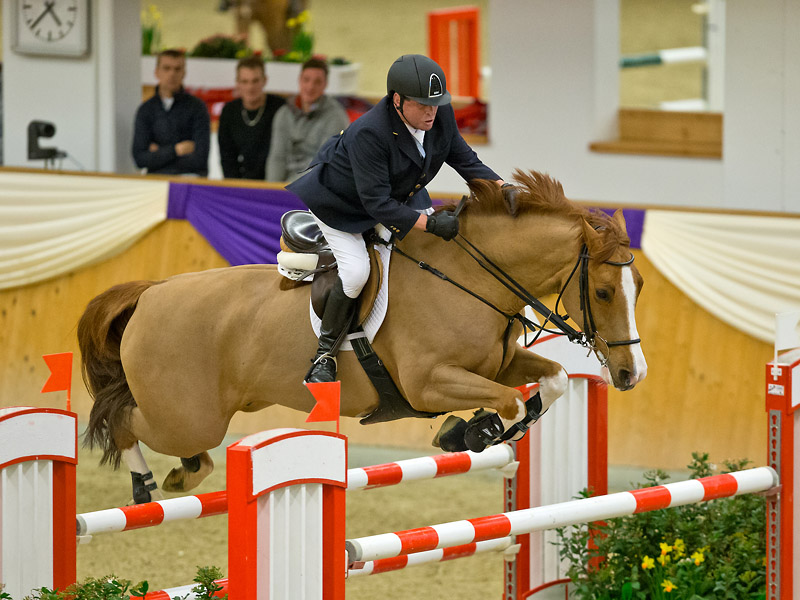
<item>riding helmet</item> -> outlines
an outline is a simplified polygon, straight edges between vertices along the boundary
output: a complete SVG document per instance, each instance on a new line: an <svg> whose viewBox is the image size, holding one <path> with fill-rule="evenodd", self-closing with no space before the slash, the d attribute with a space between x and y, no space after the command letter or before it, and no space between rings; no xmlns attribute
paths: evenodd
<svg viewBox="0 0 800 600"><path fill-rule="evenodd" d="M447 91L445 74L441 67L433 60L423 55L416 54L402 55L390 67L387 78L387 91L390 95L394 91L419 103L431 106L441 106L451 102L451 94Z"/></svg>

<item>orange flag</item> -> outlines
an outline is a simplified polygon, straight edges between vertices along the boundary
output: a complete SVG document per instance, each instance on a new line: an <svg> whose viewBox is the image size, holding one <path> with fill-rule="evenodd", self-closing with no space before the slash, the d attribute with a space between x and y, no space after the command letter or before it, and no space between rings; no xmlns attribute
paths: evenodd
<svg viewBox="0 0 800 600"><path fill-rule="evenodd" d="M311 383L305 384L316 400L316 404L307 417L306 422L335 421L338 433L339 429L340 395L341 385L340 381L333 382Z"/></svg>
<svg viewBox="0 0 800 600"><path fill-rule="evenodd" d="M43 358L50 370L51 374L41 391L43 393L57 391L67 391L67 410L71 410L71 387L73 352L62 353L43 355Z"/></svg>

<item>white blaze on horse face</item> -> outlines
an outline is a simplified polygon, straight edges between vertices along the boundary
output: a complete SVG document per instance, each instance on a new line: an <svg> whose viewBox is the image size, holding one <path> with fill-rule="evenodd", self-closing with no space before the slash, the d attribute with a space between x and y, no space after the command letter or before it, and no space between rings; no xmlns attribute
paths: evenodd
<svg viewBox="0 0 800 600"><path fill-rule="evenodd" d="M634 280L632 268L626 265L622 270L621 278L623 295L626 303L626 307L628 318L628 339L637 339L640 337L637 330L635 318L635 308L637 287ZM647 371L647 364L642 351L640 342L629 346L631 352L633 357L633 371L631 384L635 385L646 377Z"/></svg>

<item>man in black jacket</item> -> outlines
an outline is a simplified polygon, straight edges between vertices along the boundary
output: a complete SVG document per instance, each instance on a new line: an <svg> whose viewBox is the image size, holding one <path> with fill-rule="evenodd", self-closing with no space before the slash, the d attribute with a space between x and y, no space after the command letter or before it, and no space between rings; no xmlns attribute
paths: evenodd
<svg viewBox="0 0 800 600"><path fill-rule="evenodd" d="M182 85L185 74L185 57L183 52L178 50L165 50L158 55L155 73L159 83L154 96L140 105L136 113L133 146L133 158L138 167L146 169L149 174L193 174L205 177L208 172L208 157L210 141L210 120L205 104L199 99L185 92Z"/></svg>
<svg viewBox="0 0 800 600"><path fill-rule="evenodd" d="M387 96L341 134L330 139L322 146L307 173L286 187L301 198L312 212L337 260L339 277L331 292L324 311L318 349L306 382L332 382L336 375L336 341L349 322L358 296L367 280L371 268L361 233L380 223L401 239L414 227L449 240L458 234L458 220L451 212L427 214L432 202L425 187L446 162L466 180L483 179L495 180L510 195L515 189L483 164L458 131L443 70L436 62L422 55L403 55L392 64L387 77Z"/></svg>

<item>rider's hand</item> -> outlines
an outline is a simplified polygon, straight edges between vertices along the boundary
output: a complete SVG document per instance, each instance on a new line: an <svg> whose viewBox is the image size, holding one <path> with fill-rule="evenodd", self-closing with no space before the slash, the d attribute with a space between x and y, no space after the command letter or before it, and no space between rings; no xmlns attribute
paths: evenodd
<svg viewBox="0 0 800 600"><path fill-rule="evenodd" d="M504 183L501 187L502 192L505 200L508 206L512 208L512 212L516 210L517 202L517 197L520 192L519 188L515 185L510 183Z"/></svg>
<svg viewBox="0 0 800 600"><path fill-rule="evenodd" d="M458 219L452 211L441 211L441 212L427 216L426 232L431 233L447 241L452 240L458 234L459 228L459 224Z"/></svg>

